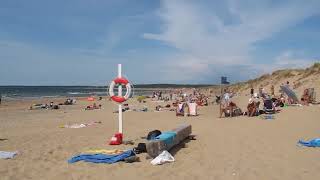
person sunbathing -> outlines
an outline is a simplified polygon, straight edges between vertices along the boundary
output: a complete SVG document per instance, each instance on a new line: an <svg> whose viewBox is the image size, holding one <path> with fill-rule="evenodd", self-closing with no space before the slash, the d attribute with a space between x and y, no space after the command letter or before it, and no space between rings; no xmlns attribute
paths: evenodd
<svg viewBox="0 0 320 180"><path fill-rule="evenodd" d="M301 98L301 104L304 105L309 105L310 101L310 97L309 94L308 89L305 89L303 94Z"/></svg>
<svg viewBox="0 0 320 180"><path fill-rule="evenodd" d="M225 117L233 117L234 115L234 110L238 108L236 104L234 102L230 101L229 102L225 102L221 103L220 114L220 119L222 116L222 114L225 114Z"/></svg>
<svg viewBox="0 0 320 180"><path fill-rule="evenodd" d="M259 108L260 102L256 102L251 98L250 97L249 102L247 106L247 115L250 117L257 116L259 112Z"/></svg>
<svg viewBox="0 0 320 180"><path fill-rule="evenodd" d="M100 103L97 107L96 103L92 104L94 105L90 105L85 108L85 110L92 110L97 109L101 109L102 105Z"/></svg>

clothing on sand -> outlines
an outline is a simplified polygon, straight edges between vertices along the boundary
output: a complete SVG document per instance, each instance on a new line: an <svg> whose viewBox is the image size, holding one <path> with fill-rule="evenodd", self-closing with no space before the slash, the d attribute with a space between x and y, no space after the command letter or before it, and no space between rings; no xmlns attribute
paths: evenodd
<svg viewBox="0 0 320 180"><path fill-rule="evenodd" d="M14 152L0 151L0 159L11 159L15 157L18 153L17 151Z"/></svg>
<svg viewBox="0 0 320 180"><path fill-rule="evenodd" d="M298 143L299 144L303 146L310 147L320 147L320 138L316 138L314 139L313 139L309 141L307 141L299 140Z"/></svg>

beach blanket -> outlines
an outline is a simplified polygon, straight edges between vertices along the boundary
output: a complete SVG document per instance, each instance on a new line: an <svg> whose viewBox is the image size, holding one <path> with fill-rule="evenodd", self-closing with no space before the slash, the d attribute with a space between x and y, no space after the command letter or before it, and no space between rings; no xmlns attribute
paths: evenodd
<svg viewBox="0 0 320 180"><path fill-rule="evenodd" d="M166 131L168 132L164 132L155 138L155 139L164 141L166 145L167 144L168 145L173 143L173 141L176 135L176 132L170 131Z"/></svg>
<svg viewBox="0 0 320 180"><path fill-rule="evenodd" d="M11 159L15 157L18 153L17 151L13 152L0 151L0 159Z"/></svg>
<svg viewBox="0 0 320 180"><path fill-rule="evenodd" d="M132 149L116 155L98 154L82 154L75 156L68 160L68 163L74 163L80 161L90 162L95 163L104 163L111 164L119 161L123 161L124 159L135 155L135 154Z"/></svg>
<svg viewBox="0 0 320 180"><path fill-rule="evenodd" d="M316 138L314 139L313 139L309 141L307 141L299 140L298 143L299 144L303 146L310 147L320 147L320 138Z"/></svg>

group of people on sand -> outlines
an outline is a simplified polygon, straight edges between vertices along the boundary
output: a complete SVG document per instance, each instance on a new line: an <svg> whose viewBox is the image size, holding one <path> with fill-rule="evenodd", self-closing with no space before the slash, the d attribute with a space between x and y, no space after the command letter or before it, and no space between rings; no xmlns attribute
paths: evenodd
<svg viewBox="0 0 320 180"><path fill-rule="evenodd" d="M60 106L63 105L72 105L76 103L76 99L67 98L65 102L64 103L60 103L56 104L53 102L41 104L34 104L29 107L30 110L39 109L60 109Z"/></svg>
<svg viewBox="0 0 320 180"><path fill-rule="evenodd" d="M152 94L152 98L155 99L159 100L163 100L163 95L162 97L163 93L162 91L154 91Z"/></svg>
<svg viewBox="0 0 320 180"><path fill-rule="evenodd" d="M45 103L47 104L37 104L31 105L29 109L31 110L38 109L57 109L61 108L58 106L60 105L54 104L54 102L50 102L49 104Z"/></svg>
<svg viewBox="0 0 320 180"><path fill-rule="evenodd" d="M224 90L224 94L221 99L220 108L220 119L223 114L227 117L246 115L251 117L254 116L258 116L261 114L273 114L280 111L279 107L283 107L287 105L291 105L299 103L303 105L309 105L312 101L310 96L311 92L310 92L312 88L308 89L305 89L301 98L301 101L299 102L294 101L291 97L285 95L284 92L280 91L280 95L276 96L275 91L274 85L270 85L270 93L267 93L263 87L264 86L259 87L258 93L255 93L253 87L251 87L250 92L250 97L246 109L243 113L242 110L231 100L232 94L226 89ZM289 88L290 85L288 81L282 86L286 86Z"/></svg>
<svg viewBox="0 0 320 180"><path fill-rule="evenodd" d="M239 110L240 109L240 114L242 114L242 112L240 108L239 109L236 103L231 100L232 96L233 98L233 93L231 93L226 89L225 88L223 96L218 98L223 98L221 99L220 100L220 119L224 113L225 117L227 117L238 116Z"/></svg>
<svg viewBox="0 0 320 180"><path fill-rule="evenodd" d="M176 111L176 116L182 116L186 115L185 109L186 107L188 111L187 114L188 115L194 116L199 114L197 112L198 106L208 106L209 103L208 102L209 97L206 95L200 92L199 90L194 89L193 88L192 93L189 94L180 92L175 99L174 103L173 101L173 106L177 108Z"/></svg>

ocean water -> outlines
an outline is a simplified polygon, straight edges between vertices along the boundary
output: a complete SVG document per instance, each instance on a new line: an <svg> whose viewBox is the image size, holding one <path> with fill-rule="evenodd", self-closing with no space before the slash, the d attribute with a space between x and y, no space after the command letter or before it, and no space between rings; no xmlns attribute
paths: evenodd
<svg viewBox="0 0 320 180"><path fill-rule="evenodd" d="M11 100L20 99L29 99L40 98L61 97L86 97L94 95L95 96L104 96L108 95L108 87L104 86L0 86L0 93L3 99ZM153 88L133 88L133 96L142 95L151 95L154 90ZM114 90L117 92L117 89Z"/></svg>
<svg viewBox="0 0 320 180"><path fill-rule="evenodd" d="M104 96L108 95L108 86L0 86L0 93L3 99L12 100L18 99L39 98L62 97L77 97L100 96ZM180 88L196 88L212 86L213 85L200 84L196 85L180 84L143 84L141 85L134 85L133 90L132 96L147 95L147 96L151 95L155 91L161 90L164 93L166 93L173 89ZM115 89L115 95L118 89Z"/></svg>

